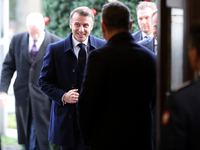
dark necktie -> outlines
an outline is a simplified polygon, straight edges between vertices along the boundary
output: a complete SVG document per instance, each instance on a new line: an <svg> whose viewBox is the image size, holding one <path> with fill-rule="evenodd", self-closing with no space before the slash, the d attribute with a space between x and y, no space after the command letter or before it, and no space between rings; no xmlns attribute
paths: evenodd
<svg viewBox="0 0 200 150"><path fill-rule="evenodd" d="M144 40L145 39L151 38L148 36L144 36Z"/></svg>
<svg viewBox="0 0 200 150"><path fill-rule="evenodd" d="M34 42L34 43L31 50L31 57L33 61L38 51L37 48L36 44L37 40L33 40Z"/></svg>
<svg viewBox="0 0 200 150"><path fill-rule="evenodd" d="M78 45L80 48L80 50L78 54L78 65L81 72L82 74L84 71L86 59L86 55L85 46L83 43L79 43Z"/></svg>

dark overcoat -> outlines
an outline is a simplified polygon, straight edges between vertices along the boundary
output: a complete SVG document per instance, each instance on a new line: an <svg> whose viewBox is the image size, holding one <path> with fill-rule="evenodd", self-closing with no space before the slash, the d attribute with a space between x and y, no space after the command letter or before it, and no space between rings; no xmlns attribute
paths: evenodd
<svg viewBox="0 0 200 150"><path fill-rule="evenodd" d="M14 84L14 90L16 110L16 116L18 136L18 140L19 144L25 144L26 142L28 123L28 119L30 107L31 106L32 113L35 125L38 142L41 149L48 149L49 142L48 141L48 134L50 110L51 102L49 98L40 90L37 83L40 73L41 68L43 63L43 58L45 54L47 46L51 43L61 40L58 36L52 34L45 30L45 38L34 60L32 61L30 54L28 50L29 42L29 36L28 32L24 32L19 34L14 35L10 44L9 50L7 54L3 63L2 75L1 78L0 91L7 93L13 74L16 70L17 74Z"/></svg>
<svg viewBox="0 0 200 150"><path fill-rule="evenodd" d="M102 47L91 53L88 59L88 64L85 73L85 77L79 99L79 120L82 133L85 143L91 145L91 150L122 150L133 149L130 147L138 147L142 150L153 150L153 119L152 112L155 102L156 65L156 56L151 51L137 43L134 39L131 34L127 32L123 32L115 35Z"/></svg>
<svg viewBox="0 0 200 150"><path fill-rule="evenodd" d="M80 79L78 75L78 67L77 58L74 52L72 42L72 33L67 38L63 40L56 43L50 44L47 49L47 52L44 58L43 66L41 70L41 74L38 82L41 90L46 94L52 99L51 115L50 122L49 137L49 141L57 145L70 147L74 148L77 136L76 137L78 130L77 123L76 104L71 104L67 103L64 107L61 99L65 93L72 89L79 89L80 90L77 84L78 79ZM89 54L96 49L100 47L106 43L106 41L96 38L90 34L89 39L89 45L87 48Z"/></svg>

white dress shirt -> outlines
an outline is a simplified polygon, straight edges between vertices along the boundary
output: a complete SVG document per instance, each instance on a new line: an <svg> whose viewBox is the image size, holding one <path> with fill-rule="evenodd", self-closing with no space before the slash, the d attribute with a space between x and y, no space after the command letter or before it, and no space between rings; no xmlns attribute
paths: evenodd
<svg viewBox="0 0 200 150"><path fill-rule="evenodd" d="M37 41L36 44L37 50L39 50L41 45L42 45L43 42L45 37L45 30L44 32L40 34L40 36ZM32 47L34 43L33 39L30 35L29 38L29 54L31 51Z"/></svg>
<svg viewBox="0 0 200 150"><path fill-rule="evenodd" d="M77 45L81 42L77 41L72 35L72 41L74 52L78 60L78 54L80 50L80 47ZM85 44L86 58L88 58L87 46L89 45L88 41L88 37L84 42L81 43Z"/></svg>
<svg viewBox="0 0 200 150"><path fill-rule="evenodd" d="M157 54L157 47L158 43L156 39L155 38L154 48L156 56Z"/></svg>
<svg viewBox="0 0 200 150"><path fill-rule="evenodd" d="M151 38L152 36L153 38L153 33L149 34L151 35L146 35L143 31L142 33L142 37L144 41L145 38L143 37L147 36Z"/></svg>

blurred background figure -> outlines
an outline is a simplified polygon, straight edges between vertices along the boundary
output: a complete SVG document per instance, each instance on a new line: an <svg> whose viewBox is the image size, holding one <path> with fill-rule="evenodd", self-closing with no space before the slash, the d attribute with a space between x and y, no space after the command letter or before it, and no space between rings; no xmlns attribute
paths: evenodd
<svg viewBox="0 0 200 150"><path fill-rule="evenodd" d="M136 9L137 11L137 19L140 29L140 30L132 34L134 38L137 42L143 40L143 39L147 39L151 37L153 37L152 29L151 24L151 16L152 12L156 10L157 8L157 6L152 2L148 2L142 1L140 2L139 3L139 4Z"/></svg>
<svg viewBox="0 0 200 150"><path fill-rule="evenodd" d="M49 149L48 135L49 121L51 102L45 94L41 91L39 89L37 82L43 62L43 58L45 54L47 46L51 43L61 40L58 36L52 34L45 30L45 26L43 16L39 13L35 12L28 15L26 20L27 32L20 33L13 36L9 48L9 50L3 63L3 67L1 76L0 89L0 105L5 109L5 103L7 96L8 88L10 84L11 79L15 71L17 72L17 76L14 85L15 105L15 109L17 125L18 139L18 143L25 145L26 150L33 150Z"/></svg>
<svg viewBox="0 0 200 150"><path fill-rule="evenodd" d="M151 18L151 26L153 33L153 37L140 41L137 43L141 44L146 47L157 55L157 43L158 45L157 36L157 10L156 10L152 13Z"/></svg>
<svg viewBox="0 0 200 150"><path fill-rule="evenodd" d="M200 69L200 22L196 22L190 27L189 41L188 54L190 62L192 69L198 73L198 79L192 82L187 82L180 88L173 91L169 97L167 101L166 107L162 117L162 126L160 144L160 150L178 150L176 149L185 150L200 150L200 113L199 109L200 103L200 76L199 78Z"/></svg>

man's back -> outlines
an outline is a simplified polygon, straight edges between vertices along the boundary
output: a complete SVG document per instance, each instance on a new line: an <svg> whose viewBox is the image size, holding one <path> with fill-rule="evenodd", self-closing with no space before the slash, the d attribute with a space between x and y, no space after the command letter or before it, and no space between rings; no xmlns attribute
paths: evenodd
<svg viewBox="0 0 200 150"><path fill-rule="evenodd" d="M86 122L83 126L89 130L82 131L84 136L88 137L91 132L92 138L92 149L130 149L131 146L138 147L138 144L141 149L152 149L152 142L153 138L152 129L152 108L154 104L155 80L156 74L155 55L148 50L142 47L134 41L131 34L127 32L120 33L112 37L105 46L94 52L92 52L88 60L88 68L86 71L85 84L83 84L84 91L81 94L79 104L81 105L81 100L87 98L87 101L91 101L93 105L91 108L86 109L88 106L82 111L90 110L88 115L92 115L91 125ZM88 91L87 87L94 87ZM90 78L90 82L86 81ZM86 116L81 118L87 118ZM83 104L82 108L84 108Z"/></svg>

